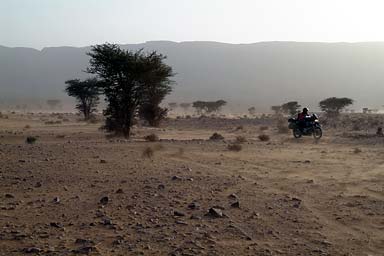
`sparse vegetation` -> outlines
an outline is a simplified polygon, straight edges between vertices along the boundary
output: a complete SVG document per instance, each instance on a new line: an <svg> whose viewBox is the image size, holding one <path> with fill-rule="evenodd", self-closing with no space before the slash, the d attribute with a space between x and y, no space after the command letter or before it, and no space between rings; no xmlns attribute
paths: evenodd
<svg viewBox="0 0 384 256"><path fill-rule="evenodd" d="M235 143L241 144L247 142L247 140L245 136L237 136L235 141L237 142Z"/></svg>
<svg viewBox="0 0 384 256"><path fill-rule="evenodd" d="M227 148L229 151L233 151L238 152L242 150L242 145L238 144L239 143L235 143L233 144L229 144L227 147Z"/></svg>
<svg viewBox="0 0 384 256"><path fill-rule="evenodd" d="M121 135L127 138L129 137L134 118L140 106L150 103L152 94L156 94L159 90L166 89L165 95L171 92L171 81L170 79L173 75L172 68L164 63L166 57L154 51L150 53L145 53L141 50L135 52L121 49L117 44L102 44L93 46L91 52L87 54L91 57L88 72L97 75L101 82L100 88L105 96L108 104L104 114L106 118L104 129L117 135ZM144 108L147 110L151 108Z"/></svg>
<svg viewBox="0 0 384 256"><path fill-rule="evenodd" d="M145 140L149 142L154 142L159 141L159 137L155 134L151 133L153 134L150 134L144 137Z"/></svg>
<svg viewBox="0 0 384 256"><path fill-rule="evenodd" d="M265 134L262 134L258 136L259 140L265 142L270 140L270 136Z"/></svg>
<svg viewBox="0 0 384 256"><path fill-rule="evenodd" d="M100 91L99 86L100 82L95 78L90 78L83 81L78 79L70 80L66 81L67 86L65 90L69 96L75 97L78 103L76 107L84 116L84 120L90 120L93 113L97 111L96 108L99 102L99 97ZM60 115L59 119L63 119L64 117Z"/></svg>
<svg viewBox="0 0 384 256"><path fill-rule="evenodd" d="M219 140L224 140L224 138L221 134L217 133L214 133L210 138L210 140L216 141Z"/></svg>
<svg viewBox="0 0 384 256"><path fill-rule="evenodd" d="M362 150L358 148L355 148L353 151L354 154L358 154L362 152Z"/></svg>
<svg viewBox="0 0 384 256"><path fill-rule="evenodd" d="M152 158L154 155L154 151L151 147L147 147L143 150L142 155L144 158Z"/></svg>
<svg viewBox="0 0 384 256"><path fill-rule="evenodd" d="M256 108L255 107L252 107L248 108L248 111L251 116L255 116L256 114Z"/></svg>
<svg viewBox="0 0 384 256"><path fill-rule="evenodd" d="M210 114L219 112L223 106L227 104L227 102L223 100L219 100L217 101L195 101L192 106L196 109L197 114L201 115L204 114Z"/></svg>
<svg viewBox="0 0 384 256"><path fill-rule="evenodd" d="M320 107L322 111L324 111L330 116L336 116L340 114L341 110L342 110L346 107L353 104L353 100L349 98L340 98L332 97L321 101L319 104Z"/></svg>
<svg viewBox="0 0 384 256"><path fill-rule="evenodd" d="M281 110L284 114L288 114L292 116L297 114L298 113L301 106L302 105L299 105L297 101L291 101L286 103L281 106Z"/></svg>
<svg viewBox="0 0 384 256"><path fill-rule="evenodd" d="M36 143L37 139L37 137L32 136L28 136L26 139L26 143L28 144L32 144Z"/></svg>

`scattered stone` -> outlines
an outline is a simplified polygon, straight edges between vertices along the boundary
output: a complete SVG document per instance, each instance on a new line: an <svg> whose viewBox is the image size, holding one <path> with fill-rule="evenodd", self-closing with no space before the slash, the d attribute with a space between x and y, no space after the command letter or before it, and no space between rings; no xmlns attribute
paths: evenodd
<svg viewBox="0 0 384 256"><path fill-rule="evenodd" d="M41 182L37 182L35 185L35 188L39 188L42 187L42 183Z"/></svg>
<svg viewBox="0 0 384 256"><path fill-rule="evenodd" d="M29 248L24 248L23 251L25 253L38 253L42 252L42 249L35 247L27 247Z"/></svg>
<svg viewBox="0 0 384 256"><path fill-rule="evenodd" d="M188 223L183 221L177 220L175 223L179 225L188 225Z"/></svg>
<svg viewBox="0 0 384 256"><path fill-rule="evenodd" d="M173 175L172 180L182 180L182 178L178 176L174 176Z"/></svg>
<svg viewBox="0 0 384 256"><path fill-rule="evenodd" d="M193 202L189 204L188 207L188 208L193 210L201 208L200 207L200 205L198 204L199 203Z"/></svg>
<svg viewBox="0 0 384 256"><path fill-rule="evenodd" d="M117 190L116 193L119 194L123 194L124 193L122 189L121 188Z"/></svg>
<svg viewBox="0 0 384 256"><path fill-rule="evenodd" d="M107 163L107 161L103 159L102 160L101 158L100 163L103 164Z"/></svg>
<svg viewBox="0 0 384 256"><path fill-rule="evenodd" d="M233 193L228 196L228 197L232 199L238 199L238 196L235 194Z"/></svg>
<svg viewBox="0 0 384 256"><path fill-rule="evenodd" d="M8 199L15 198L14 195L10 194L6 193L8 194L5 194L5 198L10 198Z"/></svg>
<svg viewBox="0 0 384 256"><path fill-rule="evenodd" d="M103 217L102 221L100 222L104 225L112 225L112 220L111 219L107 217Z"/></svg>
<svg viewBox="0 0 384 256"><path fill-rule="evenodd" d="M64 226L62 224L54 222L51 222L50 225L52 227L58 228L62 228Z"/></svg>
<svg viewBox="0 0 384 256"><path fill-rule="evenodd" d="M165 189L165 185L161 184L159 185L158 186L159 191L160 190L164 190Z"/></svg>
<svg viewBox="0 0 384 256"><path fill-rule="evenodd" d="M105 196L100 199L100 204L104 205L108 204L109 200L110 201L108 196Z"/></svg>
<svg viewBox="0 0 384 256"><path fill-rule="evenodd" d="M222 210L221 210L217 208L213 208L213 207L209 209L207 214L206 215L210 217L217 218L223 218L223 214Z"/></svg>
<svg viewBox="0 0 384 256"><path fill-rule="evenodd" d="M193 214L190 218L196 220L201 220L201 217L197 215Z"/></svg>
<svg viewBox="0 0 384 256"><path fill-rule="evenodd" d="M73 250L72 251L73 253L78 254L89 254L93 252L97 252L97 248L94 246L86 246Z"/></svg>
<svg viewBox="0 0 384 256"><path fill-rule="evenodd" d="M231 207L236 208L240 208L240 204L239 201L237 201L233 203L232 202Z"/></svg>
<svg viewBox="0 0 384 256"><path fill-rule="evenodd" d="M174 216L182 217L186 215L182 212L175 210L174 212Z"/></svg>
<svg viewBox="0 0 384 256"><path fill-rule="evenodd" d="M89 239L85 239L79 238L75 240L75 244L94 244L94 241L93 241Z"/></svg>
<svg viewBox="0 0 384 256"><path fill-rule="evenodd" d="M53 200L53 203L57 203L56 204L60 203L60 198L59 197L55 197Z"/></svg>

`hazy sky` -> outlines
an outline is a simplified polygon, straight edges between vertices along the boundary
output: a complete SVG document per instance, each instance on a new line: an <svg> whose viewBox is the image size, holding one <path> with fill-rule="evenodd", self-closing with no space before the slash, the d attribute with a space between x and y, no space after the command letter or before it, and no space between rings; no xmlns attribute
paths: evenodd
<svg viewBox="0 0 384 256"><path fill-rule="evenodd" d="M328 42L341 41L353 42L360 41L384 41L384 0L378 0L0 0L0 45L11 46L22 46L40 48L47 46L59 46L63 45L80 46L106 42L121 43L138 43L153 40L194 41L216 41L234 43L249 43L261 41L324 41Z"/></svg>

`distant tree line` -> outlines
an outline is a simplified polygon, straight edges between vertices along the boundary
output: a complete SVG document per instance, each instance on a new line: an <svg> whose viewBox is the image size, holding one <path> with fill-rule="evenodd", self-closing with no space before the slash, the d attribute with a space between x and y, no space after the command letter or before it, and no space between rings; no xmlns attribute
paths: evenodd
<svg viewBox="0 0 384 256"><path fill-rule="evenodd" d="M336 116L340 114L340 112L348 106L353 104L353 100L349 98L344 98L330 97L319 102L319 106L321 110L325 112L329 116ZM271 109L276 114L280 114L295 115L300 112L301 105L296 101L291 101L284 104L277 106L272 106Z"/></svg>

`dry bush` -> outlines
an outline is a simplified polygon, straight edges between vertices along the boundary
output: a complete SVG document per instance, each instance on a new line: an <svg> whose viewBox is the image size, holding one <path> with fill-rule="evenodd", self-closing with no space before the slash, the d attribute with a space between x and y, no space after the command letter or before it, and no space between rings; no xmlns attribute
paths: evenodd
<svg viewBox="0 0 384 256"><path fill-rule="evenodd" d="M45 124L47 125L62 124L62 122L60 121L46 121Z"/></svg>
<svg viewBox="0 0 384 256"><path fill-rule="evenodd" d="M353 152L354 154L358 154L362 152L362 150L358 148L355 148Z"/></svg>
<svg viewBox="0 0 384 256"><path fill-rule="evenodd" d="M29 125L25 125L24 129L30 129L32 127Z"/></svg>
<svg viewBox="0 0 384 256"><path fill-rule="evenodd" d="M152 158L154 155L154 151L151 147L147 147L143 150L142 155L144 158Z"/></svg>
<svg viewBox="0 0 384 256"><path fill-rule="evenodd" d="M25 142L28 144L34 144L37 140L37 138L33 136L29 136L27 137Z"/></svg>
<svg viewBox="0 0 384 256"><path fill-rule="evenodd" d="M159 141L159 137L155 134L151 134L149 135L148 135L144 137L145 141L152 142L154 142Z"/></svg>
<svg viewBox="0 0 384 256"><path fill-rule="evenodd" d="M238 152L242 150L242 146L240 144L236 143L232 144L229 144L227 147L227 148L229 151L233 151Z"/></svg>
<svg viewBox="0 0 384 256"><path fill-rule="evenodd" d="M221 134L217 133L215 133L208 139L213 140L224 140L224 138Z"/></svg>
<svg viewBox="0 0 384 256"><path fill-rule="evenodd" d="M247 142L247 138L246 140L245 136L237 136L236 139L236 143L240 144L243 143Z"/></svg>
<svg viewBox="0 0 384 256"><path fill-rule="evenodd" d="M262 126L258 129L261 131L265 131L269 129L269 127L267 126Z"/></svg>
<svg viewBox="0 0 384 256"><path fill-rule="evenodd" d="M259 140L262 141L269 141L270 140L270 136L269 136L265 134L262 134L258 136Z"/></svg>

